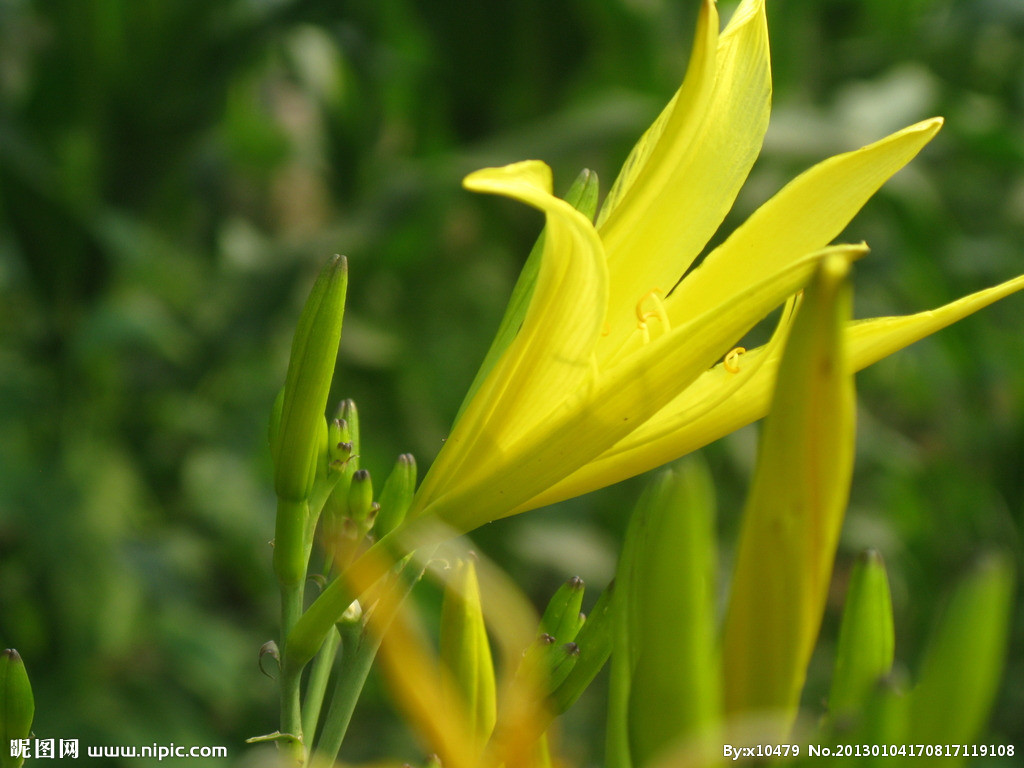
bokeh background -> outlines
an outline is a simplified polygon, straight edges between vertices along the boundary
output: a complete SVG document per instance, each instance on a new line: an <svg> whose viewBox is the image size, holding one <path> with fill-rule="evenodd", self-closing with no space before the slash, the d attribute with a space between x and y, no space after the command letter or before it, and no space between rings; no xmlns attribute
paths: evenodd
<svg viewBox="0 0 1024 768"><path fill-rule="evenodd" d="M547 160L562 191L582 167L595 168L607 187L630 147L682 80L696 6L692 0L527 0L504 4L427 0L1 0L0 5L0 645L20 649L37 691L36 735L100 744L223 744L238 765L259 759L240 742L276 728L276 688L257 671L256 650L275 633L276 593L269 563L274 504L265 436L268 409L284 377L290 336L303 298L326 255L343 251L351 262L350 295L334 395L358 400L364 432L363 464L381 479L399 452L413 451L424 468L438 450L540 224L538 215L506 201L472 196L460 188L461 175L478 167L528 158ZM874 253L856 268L856 313L861 316L921 310L1024 272L1024 6L1017 0L770 0L776 102L764 152L723 231L727 232L790 178L812 163L937 113L948 119L939 137L865 208L843 238L869 241ZM897 616L898 658L910 672L951 587L981 552L1000 548L1024 567L1024 298L1013 297L859 375L859 463L829 611L805 700L812 712L826 689L845 574L859 549L877 546L889 564ZM643 479L477 532L474 545L512 573L538 606L570 574L585 577L591 602L610 577L627 513ZM373 677L343 757L420 759L416 745L393 716L381 681ZM754 456L756 431L749 428L703 451L718 483L725 569ZM1005 677L987 743L1024 742L1024 608L1017 610ZM597 765L602 747L600 681L564 724L563 747L575 764Z"/></svg>

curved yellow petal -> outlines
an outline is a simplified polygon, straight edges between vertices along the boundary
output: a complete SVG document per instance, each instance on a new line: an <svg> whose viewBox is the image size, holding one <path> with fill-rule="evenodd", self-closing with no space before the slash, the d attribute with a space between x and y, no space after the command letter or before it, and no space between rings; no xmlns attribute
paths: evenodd
<svg viewBox="0 0 1024 768"><path fill-rule="evenodd" d="M674 324L699 315L737 289L737 284L752 284L789 262L824 247L836 237L883 183L910 161L941 128L942 118L934 118L911 126L858 150L835 156L816 165L796 178L762 206L679 285L666 302L666 311Z"/></svg>
<svg viewBox="0 0 1024 768"><path fill-rule="evenodd" d="M551 170L539 161L529 161L500 168L485 169L467 176L465 186L471 190L514 198L546 213L547 233L537 281L522 327L464 411L429 472L409 514L414 515L429 503L435 489L464 483L465 478L493 464L538 423L550 419L553 412L566 407L567 392L583 398L593 376L593 349L603 327L608 285L603 250L591 222L569 204L551 195Z"/></svg>
<svg viewBox="0 0 1024 768"><path fill-rule="evenodd" d="M774 338L767 346L746 352L739 361L740 373L731 373L722 363L713 367L671 401L665 408L599 457L546 491L521 505L516 513L547 505L609 485L666 463L704 446L761 418L767 413L780 355L780 346ZM1024 275L996 286L976 292L934 310L908 315L853 321L846 330L849 355L853 370L861 370L889 355L918 341L1011 294L1024 289ZM700 406L724 392L730 394L720 407L705 409ZM736 378L749 371L753 372L738 390L730 390Z"/></svg>
<svg viewBox="0 0 1024 768"><path fill-rule="evenodd" d="M767 28L762 0L751 0L741 5L720 39L715 54L705 50L714 40L713 28L702 27L694 52L692 68L656 141L622 198L599 228L608 258L611 292L608 318L611 332L601 341L600 359L610 359L635 328L633 317L637 301L656 288L665 297L724 219L760 150L770 111L771 83ZM701 24L709 25L714 15L706 5ZM714 59L713 85L709 64Z"/></svg>

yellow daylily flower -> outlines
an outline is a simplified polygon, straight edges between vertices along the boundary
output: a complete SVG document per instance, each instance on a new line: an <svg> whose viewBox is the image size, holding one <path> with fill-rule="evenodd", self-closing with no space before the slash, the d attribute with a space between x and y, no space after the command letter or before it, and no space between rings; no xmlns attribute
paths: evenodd
<svg viewBox="0 0 1024 768"><path fill-rule="evenodd" d="M408 519L431 514L460 530L590 491L668 462L765 415L790 312L769 344L741 356L723 356L751 327L805 286L820 260L833 253L852 261L867 252L865 245L829 245L880 186L912 159L942 126L941 118L928 119L855 151L830 158L800 175L760 208L694 269L690 268L725 217L758 154L768 122L772 87L764 0L744 0L721 34L713 0L704 0L688 71L682 86L630 154L595 223L552 194L551 169L537 160L473 172L463 183L470 190L514 198L545 213L544 251L529 305L518 332L465 407L414 500ZM1022 277L928 313L849 324L846 332L850 359L857 370L1024 286Z"/></svg>

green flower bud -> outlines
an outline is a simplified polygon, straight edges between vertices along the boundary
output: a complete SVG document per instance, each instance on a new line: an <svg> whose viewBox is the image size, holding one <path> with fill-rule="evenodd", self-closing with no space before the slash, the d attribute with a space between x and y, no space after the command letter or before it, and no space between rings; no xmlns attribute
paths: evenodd
<svg viewBox="0 0 1024 768"><path fill-rule="evenodd" d="M572 206L589 219L593 220L597 210L599 191L599 180L596 172L589 169L583 169L570 186L564 198Z"/></svg>
<svg viewBox="0 0 1024 768"><path fill-rule="evenodd" d="M634 656L628 701L630 740L635 765L652 763L656 756L680 741L708 732L719 718L720 684L716 644L714 512L714 487L709 473L697 459L689 459L658 475L641 499L634 514L638 516L637 544L628 555L624 550L619 572L629 590L621 595L630 650Z"/></svg>
<svg viewBox="0 0 1024 768"><path fill-rule="evenodd" d="M882 679L891 672L894 657L895 639L891 599L885 567L880 554L874 550L868 550L859 559L851 575L844 608L838 643L836 662L829 701L832 720L858 712Z"/></svg>
<svg viewBox="0 0 1024 768"><path fill-rule="evenodd" d="M30 683L24 663L16 650L7 648L0 655L0 768L17 768L23 764L24 757L11 757L11 741L29 738L34 712L34 701Z"/></svg>
<svg viewBox="0 0 1024 768"><path fill-rule="evenodd" d="M565 681L580 656L580 651L577 644L571 642L555 646L551 655L551 668L549 680L550 690L553 691Z"/></svg>
<svg viewBox="0 0 1024 768"><path fill-rule="evenodd" d="M334 471L345 471L353 458L355 452L347 422L343 419L334 419L328 425L328 454L329 468Z"/></svg>
<svg viewBox="0 0 1024 768"><path fill-rule="evenodd" d="M949 603L941 622L931 637L921 663L918 683L910 695L908 739L924 743L972 743L977 739L985 723L1002 680L1011 623L1015 576L1012 560L1002 555L990 555L983 560L971 575L958 586Z"/></svg>
<svg viewBox="0 0 1024 768"><path fill-rule="evenodd" d="M346 399L339 404L336 414L338 419L344 420L347 425L349 433L349 437L346 441L352 443L352 456L351 461L353 470L359 469L360 442L360 429L358 412L356 406L355 401L351 399Z"/></svg>
<svg viewBox="0 0 1024 768"><path fill-rule="evenodd" d="M351 479L355 470L356 460L352 436L346 420L338 418L333 420L329 426L328 443L328 458L330 468L339 473L323 508L326 524L333 524L346 516L348 511L348 496Z"/></svg>
<svg viewBox="0 0 1024 768"><path fill-rule="evenodd" d="M556 686L551 701L555 714L565 713L590 684L607 661L612 647L611 597L613 593L613 585L609 585L600 597L578 632L574 642L578 649L578 655L564 680Z"/></svg>
<svg viewBox="0 0 1024 768"><path fill-rule="evenodd" d="M440 659L451 672L458 699L463 702L469 732L481 747L490 735L496 720L496 685L493 661L485 626L475 566L471 560L458 562L446 586L442 607L440 635Z"/></svg>
<svg viewBox="0 0 1024 768"><path fill-rule="evenodd" d="M372 481L369 471L361 469L353 473L348 495L348 517L352 520L362 529L365 525L367 529L373 507L373 490Z"/></svg>
<svg viewBox="0 0 1024 768"><path fill-rule="evenodd" d="M309 496L316 473L315 464L320 449L319 424L323 419L338 352L347 286L347 263L343 256L335 256L330 260L317 279L300 317L293 341L276 439L271 442L275 468L275 489L279 498L292 502L304 501Z"/></svg>
<svg viewBox="0 0 1024 768"><path fill-rule="evenodd" d="M578 577L572 577L558 589L550 601L541 619L540 626L541 633L551 634L559 645L572 642L583 623L580 611L584 594L585 585L582 579Z"/></svg>
<svg viewBox="0 0 1024 768"><path fill-rule="evenodd" d="M417 477L416 461L412 454L407 453L399 456L394 468L386 480L379 496L380 511L375 526L378 539L385 536L401 524L411 504L415 490Z"/></svg>

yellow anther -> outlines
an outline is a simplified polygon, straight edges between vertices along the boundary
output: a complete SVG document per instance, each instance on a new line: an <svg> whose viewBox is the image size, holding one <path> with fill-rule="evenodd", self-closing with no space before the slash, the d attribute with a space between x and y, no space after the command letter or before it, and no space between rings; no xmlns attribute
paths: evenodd
<svg viewBox="0 0 1024 768"><path fill-rule="evenodd" d="M647 325L647 320L653 317L658 319L662 325L662 333L667 332L670 328L670 322L662 301L658 295L662 292L657 287L642 296L636 305L635 310L638 322L638 327L641 331L643 342L647 343L650 339L649 331ZM652 306L651 310L645 312L645 306L649 301Z"/></svg>
<svg viewBox="0 0 1024 768"><path fill-rule="evenodd" d="M604 322L602 329L602 337L608 337L611 333L611 326L609 322Z"/></svg>
<svg viewBox="0 0 1024 768"><path fill-rule="evenodd" d="M732 374L738 373L740 369L737 363L740 356L746 352L746 349L742 347L736 347L727 353L723 360L723 365L726 371Z"/></svg>

